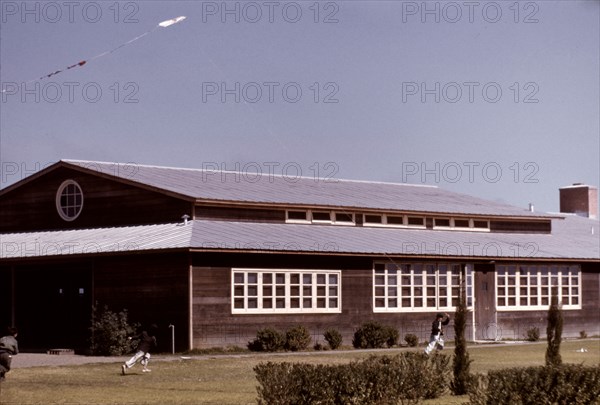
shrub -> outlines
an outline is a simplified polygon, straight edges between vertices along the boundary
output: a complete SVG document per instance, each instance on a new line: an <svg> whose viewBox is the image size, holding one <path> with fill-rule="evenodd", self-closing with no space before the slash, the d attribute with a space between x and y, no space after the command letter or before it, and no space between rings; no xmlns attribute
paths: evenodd
<svg viewBox="0 0 600 405"><path fill-rule="evenodd" d="M582 365L562 365L556 366L517 368L489 371L487 376L478 375L469 391L470 403L474 405L499 404L519 404L526 405L549 404L597 404L600 396L600 366L586 367Z"/></svg>
<svg viewBox="0 0 600 405"><path fill-rule="evenodd" d="M532 327L526 331L526 339L533 342L538 341L540 338L540 331L538 327Z"/></svg>
<svg viewBox="0 0 600 405"><path fill-rule="evenodd" d="M560 346L562 338L563 320L562 311L558 302L558 297L555 291L551 298L551 304L549 308L548 315L547 338L548 343L545 358L546 365L551 366L561 365L562 361L560 353Z"/></svg>
<svg viewBox="0 0 600 405"><path fill-rule="evenodd" d="M252 351L267 352L274 352L283 349L285 342L285 336L280 332L272 328L263 328L257 332L257 336L255 340L248 342L248 349Z"/></svg>
<svg viewBox="0 0 600 405"><path fill-rule="evenodd" d="M465 336L465 332L468 315L464 285L460 286L460 297L458 305L455 312L454 326L455 338L455 345L453 361L453 380L451 386L452 390L455 395L463 395L467 393L471 377L470 372L470 365L472 362L469 357Z"/></svg>
<svg viewBox="0 0 600 405"><path fill-rule="evenodd" d="M408 334L406 335L405 335L404 339L409 347L414 347L418 346L419 340L417 336L413 334Z"/></svg>
<svg viewBox="0 0 600 405"><path fill-rule="evenodd" d="M334 328L330 328L325 331L324 336L325 339L327 343L332 350L334 350L340 347L342 343L342 336L340 332L336 329Z"/></svg>
<svg viewBox="0 0 600 405"><path fill-rule="evenodd" d="M111 356L116 356L125 354L134 350L136 342L128 340L128 336L134 335L140 324L129 324L128 319L128 311L125 309L118 313L113 312L109 310L108 306L104 306L101 310L98 307L98 303L92 307L92 314L91 325L89 329L91 333L90 340L90 351L92 355Z"/></svg>
<svg viewBox="0 0 600 405"><path fill-rule="evenodd" d="M386 343L388 347L390 347L397 346L399 341L399 332L396 328L389 326L385 326L384 328L384 332L387 336Z"/></svg>
<svg viewBox="0 0 600 405"><path fill-rule="evenodd" d="M365 323L355 331L352 344L354 348L381 348L385 345L390 347L397 343L399 336L397 329L379 324L378 322L371 321Z"/></svg>
<svg viewBox="0 0 600 405"><path fill-rule="evenodd" d="M303 326L299 325L292 328L287 331L286 333L285 350L296 351L304 350L308 348L310 344L312 339L307 329Z"/></svg>
<svg viewBox="0 0 600 405"><path fill-rule="evenodd" d="M586 339L588 336L585 330L583 330L579 332L580 338L581 339Z"/></svg>
<svg viewBox="0 0 600 405"><path fill-rule="evenodd" d="M261 363L254 368L258 382L258 404L291 405L317 404L325 405L348 404L360 405L410 403L417 403L423 399L436 398L442 395L447 389L450 377L449 357L437 354L430 356L412 352L391 357L387 356L372 356L365 360L339 365L315 365L299 363Z"/></svg>

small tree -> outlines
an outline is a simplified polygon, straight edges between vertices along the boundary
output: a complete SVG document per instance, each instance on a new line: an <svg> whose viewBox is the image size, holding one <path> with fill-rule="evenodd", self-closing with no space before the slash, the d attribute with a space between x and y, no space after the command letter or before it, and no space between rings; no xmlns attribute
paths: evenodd
<svg viewBox="0 0 600 405"><path fill-rule="evenodd" d="M257 337L252 341L248 342L248 346L249 350L253 351L266 352L274 352L283 349L286 341L286 336L281 332L273 328L265 327L267 328L260 329L257 333Z"/></svg>
<svg viewBox="0 0 600 405"><path fill-rule="evenodd" d="M557 290L553 288L551 299L551 304L549 308L548 315L547 338L548 344L545 357L546 365L549 366L557 366L562 364L562 359L560 353L560 346L562 338L563 321L562 310L558 300Z"/></svg>
<svg viewBox="0 0 600 405"><path fill-rule="evenodd" d="M465 332L468 312L466 301L466 294L464 286L464 276L461 284L459 302L456 308L454 323L455 341L455 345L453 361L453 372L454 376L451 385L452 390L455 395L463 395L467 394L470 380L470 365L472 361L469 358L465 336Z"/></svg>
<svg viewBox="0 0 600 405"><path fill-rule="evenodd" d="M298 325L290 329L286 332L286 340L284 346L286 350L299 351L307 349L310 344L312 339L310 334L308 330L302 325Z"/></svg>
<svg viewBox="0 0 600 405"><path fill-rule="evenodd" d="M332 350L334 350L340 347L342 343L342 339L343 339L341 334L337 329L333 328L328 328L324 333L324 337L329 346Z"/></svg>
<svg viewBox="0 0 600 405"><path fill-rule="evenodd" d="M92 355L122 355L131 352L135 343L127 339L127 338L135 333L140 324L129 324L128 319L128 313L125 308L120 313L111 312L106 304L100 311L97 302L92 308L92 316L90 330L91 334L90 339L90 350Z"/></svg>

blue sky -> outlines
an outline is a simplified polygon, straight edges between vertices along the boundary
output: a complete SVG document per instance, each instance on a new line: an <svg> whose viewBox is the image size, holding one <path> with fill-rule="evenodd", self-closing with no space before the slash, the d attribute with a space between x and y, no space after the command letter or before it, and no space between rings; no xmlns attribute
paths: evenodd
<svg viewBox="0 0 600 405"><path fill-rule="evenodd" d="M598 186L600 169L600 1L583 1L459 2L367 1L150 1L40 2L2 1L0 11L1 108L0 115L0 187L5 187L62 158L199 168L221 168L254 172L426 184L524 207L534 202L537 211L558 211L558 188L576 182ZM160 28L112 53L46 79L29 81L108 51L156 27L159 22L182 15L188 18L172 27Z"/></svg>

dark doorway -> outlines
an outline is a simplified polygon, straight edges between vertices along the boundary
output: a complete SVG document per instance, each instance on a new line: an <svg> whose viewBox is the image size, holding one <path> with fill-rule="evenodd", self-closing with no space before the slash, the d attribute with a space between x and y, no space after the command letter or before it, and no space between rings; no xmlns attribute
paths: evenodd
<svg viewBox="0 0 600 405"><path fill-rule="evenodd" d="M15 318L15 323L19 330L19 343L21 351L43 352L49 349L73 349L81 351L88 347L88 328L90 323L92 300L92 272L90 266L85 264L64 264L62 265L18 266L14 270L15 280L14 286Z"/></svg>

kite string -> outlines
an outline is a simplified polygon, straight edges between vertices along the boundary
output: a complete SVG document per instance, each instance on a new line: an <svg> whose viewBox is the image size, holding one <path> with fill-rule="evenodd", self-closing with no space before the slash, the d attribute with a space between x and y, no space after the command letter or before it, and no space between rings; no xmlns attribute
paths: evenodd
<svg viewBox="0 0 600 405"><path fill-rule="evenodd" d="M148 35L160 27L159 26L158 24L157 26L150 30L129 40L129 41L125 42L110 50L101 53L89 59L87 62L94 60L106 55L113 53L119 49L124 47L138 40L147 35Z"/></svg>
<svg viewBox="0 0 600 405"><path fill-rule="evenodd" d="M160 25L154 26L154 28L125 42L112 49L103 52L86 60L83 60L77 63L68 66L64 68L50 73L46 75L42 76L37 79L32 79L24 82L26 85L33 82L40 80L46 79L63 72L63 71L82 66L94 60L112 53L134 42L151 33L160 27ZM1 93L4 93L8 90L2 89Z"/></svg>

